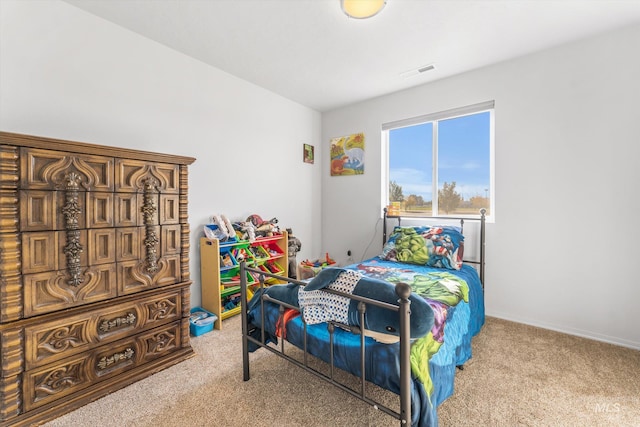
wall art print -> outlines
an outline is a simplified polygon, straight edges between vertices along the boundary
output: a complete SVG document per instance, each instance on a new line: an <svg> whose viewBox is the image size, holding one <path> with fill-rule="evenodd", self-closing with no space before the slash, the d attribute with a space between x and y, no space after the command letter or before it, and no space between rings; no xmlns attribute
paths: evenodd
<svg viewBox="0 0 640 427"><path fill-rule="evenodd" d="M357 133L346 136L334 138L330 139L330 158L331 176L354 175L359 175L364 173L364 154L365 140L364 133Z"/></svg>
<svg viewBox="0 0 640 427"><path fill-rule="evenodd" d="M303 162L313 164L314 162L314 146L309 144L303 144Z"/></svg>

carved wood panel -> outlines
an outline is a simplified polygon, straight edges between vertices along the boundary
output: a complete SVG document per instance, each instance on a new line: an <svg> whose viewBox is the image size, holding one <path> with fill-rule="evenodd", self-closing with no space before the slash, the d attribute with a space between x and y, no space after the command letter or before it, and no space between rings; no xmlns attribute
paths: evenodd
<svg viewBox="0 0 640 427"><path fill-rule="evenodd" d="M142 214L138 206L138 194L134 193L114 193L114 209L115 217L114 219L116 227L134 227L138 225L143 225L139 222Z"/></svg>
<svg viewBox="0 0 640 427"><path fill-rule="evenodd" d="M9 419L15 417L20 414L21 410L22 396L22 375L16 375L16 376L4 378L0 378L0 398L2 402L0 406L0 421Z"/></svg>
<svg viewBox="0 0 640 427"><path fill-rule="evenodd" d="M4 190L8 189L13 190L17 189L19 180L19 151L17 147L8 145L0 144L0 189Z"/></svg>
<svg viewBox="0 0 640 427"><path fill-rule="evenodd" d="M2 189L0 192L0 232L5 233L16 233L18 230L20 225L19 216L19 203L20 199L17 190L8 190Z"/></svg>
<svg viewBox="0 0 640 427"><path fill-rule="evenodd" d="M139 292L161 286L165 286L173 283L180 282L180 255L167 255L159 259L158 266L158 271L152 275L147 272L144 265L136 261L128 261L118 263L118 295L124 295Z"/></svg>
<svg viewBox="0 0 640 427"><path fill-rule="evenodd" d="M55 270L66 270L68 266L66 251L68 250L66 238L66 232L62 231L58 231L57 233L58 255L58 264ZM88 266L88 251L83 248L87 248L88 241L86 228L78 231L78 242L82 248L77 255L80 268Z"/></svg>
<svg viewBox="0 0 640 427"><path fill-rule="evenodd" d="M181 278L185 281L190 281L190 276L189 265L190 231L188 223L188 169L186 165L180 165L180 184L179 213L180 223L182 226L182 240L181 263Z"/></svg>
<svg viewBox="0 0 640 427"><path fill-rule="evenodd" d="M179 213L179 195L167 194L162 194L160 197L160 205L159 220L161 224L177 224L180 222Z"/></svg>
<svg viewBox="0 0 640 427"><path fill-rule="evenodd" d="M88 259L89 265L95 265L116 263L116 229L112 228L107 229L92 229L88 230L88 253Z"/></svg>
<svg viewBox="0 0 640 427"><path fill-rule="evenodd" d="M51 211L55 217L56 230L79 229L83 229L87 228L87 192L79 191L75 194L65 190L66 191L55 191L55 196L56 204ZM76 194L78 196L74 198Z"/></svg>
<svg viewBox="0 0 640 427"><path fill-rule="evenodd" d="M91 192L87 192L87 201L86 218L87 228L97 228L114 227L115 225L114 210L114 193Z"/></svg>
<svg viewBox="0 0 640 427"><path fill-rule="evenodd" d="M75 356L69 357L56 364L50 364L25 372L24 377L24 410L30 410L77 392L86 388L96 381L111 377L132 369L139 365L163 356L181 346L180 322L169 324L111 344L102 346Z"/></svg>
<svg viewBox="0 0 640 427"><path fill-rule="evenodd" d="M164 256L161 260L163 265L162 274L156 278L156 282L158 286L164 286L181 281L180 268L180 255L168 255ZM163 266L166 265L166 268Z"/></svg>
<svg viewBox="0 0 640 427"><path fill-rule="evenodd" d="M0 330L0 349L2 356L0 360L0 421L18 415L21 409L22 395L22 374L25 363L23 349L23 331L20 329L16 330Z"/></svg>
<svg viewBox="0 0 640 427"><path fill-rule="evenodd" d="M181 254L181 229L180 225L170 225L166 226L164 224L161 228L161 253L166 255L171 254Z"/></svg>
<svg viewBox="0 0 640 427"><path fill-rule="evenodd" d="M83 282L77 286L69 285L69 276L66 272L58 271L24 275L24 316L28 317L108 299L117 297L116 270L116 264L105 264L86 268L81 276Z"/></svg>
<svg viewBox="0 0 640 427"><path fill-rule="evenodd" d="M22 173L21 178L21 188L26 189L53 190L66 188L66 175L73 172L80 176L79 187L85 190L89 190L113 192L114 188L113 177L114 159L112 158L90 155L83 155L64 152L22 147L20 156Z"/></svg>
<svg viewBox="0 0 640 427"><path fill-rule="evenodd" d="M116 258L117 262L128 261L134 261L139 260L141 255L142 245L140 238L140 227L128 227L126 228L120 228L116 229Z"/></svg>
<svg viewBox="0 0 640 427"><path fill-rule="evenodd" d="M32 190L28 191L20 191L20 227L21 231L34 231L51 230L56 229L56 214L57 196L56 192L50 191L41 191Z"/></svg>
<svg viewBox="0 0 640 427"><path fill-rule="evenodd" d="M22 234L22 273L27 274L56 270L58 265L58 235L55 231L46 232L28 232Z"/></svg>
<svg viewBox="0 0 640 427"><path fill-rule="evenodd" d="M189 261L190 263L189 248L189 240L190 232L188 224L181 224L182 233L181 238L182 243L181 246L181 277L183 281L190 281Z"/></svg>
<svg viewBox="0 0 640 427"><path fill-rule="evenodd" d="M179 170L179 165L156 163L151 163L142 161L127 159L116 159L115 171L117 192L144 192L145 179L154 178L156 181L156 191L163 193L169 193L178 194L180 189Z"/></svg>
<svg viewBox="0 0 640 427"><path fill-rule="evenodd" d="M158 207L159 199L155 187L150 187L149 192L145 193L137 193L138 207L138 226L144 226L145 224L152 225L159 225L159 220Z"/></svg>
<svg viewBox="0 0 640 427"><path fill-rule="evenodd" d="M98 311L86 312L65 318L63 323L59 321L39 323L25 328L25 345L26 371L84 351L97 344L102 345L162 324L177 320L182 317L182 305L181 294L178 289L171 292L115 305Z"/></svg>
<svg viewBox="0 0 640 427"><path fill-rule="evenodd" d="M23 287L22 281L21 258L21 237L16 233L0 233L0 323L17 320L21 318L23 313L23 297L22 293Z"/></svg>
<svg viewBox="0 0 640 427"><path fill-rule="evenodd" d="M17 375L24 370L25 361L23 351L23 331L20 329L16 329L12 330L4 330L0 331L0 348L3 356L0 360L0 377L4 378Z"/></svg>

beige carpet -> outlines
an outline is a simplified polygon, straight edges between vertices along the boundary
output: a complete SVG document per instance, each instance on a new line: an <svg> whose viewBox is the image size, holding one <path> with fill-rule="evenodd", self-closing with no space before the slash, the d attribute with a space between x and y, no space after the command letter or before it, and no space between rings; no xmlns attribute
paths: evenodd
<svg viewBox="0 0 640 427"><path fill-rule="evenodd" d="M439 407L440 426L640 426L640 352L489 317L485 326L473 344L474 356L462 371L456 371L456 393ZM46 427L107 426L173 427L209 426L395 426L398 421L264 350L252 354L251 381L242 381L240 318L236 317L224 322L224 330L212 332L191 340L197 356L48 423ZM398 400L395 395L372 386L373 395L391 406Z"/></svg>

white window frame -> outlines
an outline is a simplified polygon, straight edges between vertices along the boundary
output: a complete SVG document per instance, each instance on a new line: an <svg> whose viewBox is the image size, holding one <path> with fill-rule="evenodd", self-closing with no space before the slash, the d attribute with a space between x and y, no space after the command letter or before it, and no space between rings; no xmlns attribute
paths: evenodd
<svg viewBox="0 0 640 427"><path fill-rule="evenodd" d="M445 120L485 112L490 112L490 142L489 146L490 170L489 199L490 203L489 214L486 219L489 222L495 222L495 105L494 100L467 106L395 121L382 124L382 131L381 140L383 144L383 165L381 191L382 195L381 206L386 207L389 200L389 181L390 177L389 168L389 130L429 123L433 123L432 130L433 145L432 184L432 192L434 196L432 202L432 217L444 217L448 216L455 217L476 216L474 215L462 215L458 214L450 215L439 213L438 202L438 121Z"/></svg>

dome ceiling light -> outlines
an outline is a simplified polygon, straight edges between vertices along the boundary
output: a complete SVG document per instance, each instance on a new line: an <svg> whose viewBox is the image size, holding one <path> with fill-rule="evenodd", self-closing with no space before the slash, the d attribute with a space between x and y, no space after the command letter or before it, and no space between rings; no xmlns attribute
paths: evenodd
<svg viewBox="0 0 640 427"><path fill-rule="evenodd" d="M351 18L360 19L364 19L372 17L378 14L383 9L386 4L387 0L341 0L341 7L344 13Z"/></svg>

